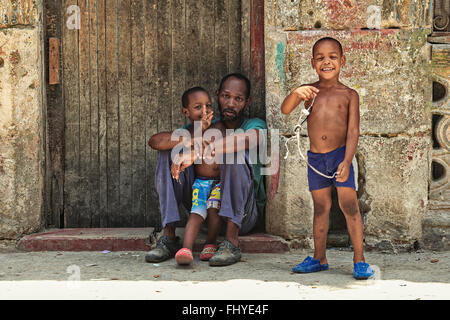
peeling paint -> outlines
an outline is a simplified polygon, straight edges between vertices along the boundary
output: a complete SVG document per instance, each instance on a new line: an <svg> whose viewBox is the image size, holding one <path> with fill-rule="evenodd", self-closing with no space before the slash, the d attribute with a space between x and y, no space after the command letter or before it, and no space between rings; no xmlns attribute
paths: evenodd
<svg viewBox="0 0 450 320"><path fill-rule="evenodd" d="M285 55L284 44L280 42L277 45L276 63L279 79L280 77L281 85L285 86Z"/></svg>
<svg viewBox="0 0 450 320"><path fill-rule="evenodd" d="M35 24L37 20L37 5L36 0L2 0L0 3L0 28L7 28L15 26L31 26Z"/></svg>
<svg viewBox="0 0 450 320"><path fill-rule="evenodd" d="M266 0L266 12L268 24L286 31L303 30L318 28L319 21L321 30L341 30L362 29L371 27L370 19L375 12L368 10L369 7L376 8L380 15L380 23L378 28L384 29L395 28L426 28L431 29L432 23L432 18L431 1L391 0L368 0L362 1L358 0L303 0L299 2L272 0Z"/></svg>
<svg viewBox="0 0 450 320"><path fill-rule="evenodd" d="M20 64L19 63L21 59L20 55L18 50L14 50L16 51L11 52L9 58L10 62L14 65Z"/></svg>

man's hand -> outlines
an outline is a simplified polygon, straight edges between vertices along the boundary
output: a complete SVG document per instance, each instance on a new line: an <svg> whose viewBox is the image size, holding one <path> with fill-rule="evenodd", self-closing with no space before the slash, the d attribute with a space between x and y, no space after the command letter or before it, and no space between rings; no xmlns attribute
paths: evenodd
<svg viewBox="0 0 450 320"><path fill-rule="evenodd" d="M195 159L194 152L192 151L190 152L181 154L177 154L173 160L173 162L171 166L171 173L172 177L178 181L180 172L183 172L185 168L189 167L190 166L194 163Z"/></svg>
<svg viewBox="0 0 450 320"><path fill-rule="evenodd" d="M318 89L313 86L301 86L294 90L295 93L300 99L305 101L310 100L316 97L319 92L319 89Z"/></svg>
<svg viewBox="0 0 450 320"><path fill-rule="evenodd" d="M349 176L351 163L347 162L348 161L344 161L339 164L336 175L336 181L339 182L346 182Z"/></svg>

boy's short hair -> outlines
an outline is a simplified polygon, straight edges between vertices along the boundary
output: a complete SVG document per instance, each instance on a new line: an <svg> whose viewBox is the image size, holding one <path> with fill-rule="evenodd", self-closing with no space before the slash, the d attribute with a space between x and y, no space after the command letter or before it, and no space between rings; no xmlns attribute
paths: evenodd
<svg viewBox="0 0 450 320"><path fill-rule="evenodd" d="M318 40L317 40L313 46L312 51L313 57L316 48L319 43L325 41L333 41L337 43L340 51L341 57L343 54L343 49L341 44L337 39L330 37L324 37Z"/></svg>
<svg viewBox="0 0 450 320"><path fill-rule="evenodd" d="M240 73L232 73L223 77L220 83L218 91L220 92L225 81L230 78L237 78L237 79L245 81L247 89L246 99L250 97L251 85L250 80L244 75Z"/></svg>
<svg viewBox="0 0 450 320"><path fill-rule="evenodd" d="M201 91L206 93L209 97L210 96L208 92L203 87L197 86L186 90L183 94L181 99L182 101L182 106L183 108L187 108L189 104L189 95L193 93Z"/></svg>

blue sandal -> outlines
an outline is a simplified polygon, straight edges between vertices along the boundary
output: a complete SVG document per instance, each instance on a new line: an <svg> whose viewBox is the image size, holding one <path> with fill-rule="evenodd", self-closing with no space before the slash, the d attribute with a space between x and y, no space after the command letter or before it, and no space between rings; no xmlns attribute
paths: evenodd
<svg viewBox="0 0 450 320"><path fill-rule="evenodd" d="M323 271L328 269L328 264L325 264L321 265L319 260L314 259L309 256L302 262L302 263L298 264L292 268L292 271L296 273L309 273L314 272Z"/></svg>
<svg viewBox="0 0 450 320"><path fill-rule="evenodd" d="M353 275L355 279L360 280L365 280L369 278L374 274L374 270L370 267L370 265L364 262L359 262L354 264L354 270Z"/></svg>

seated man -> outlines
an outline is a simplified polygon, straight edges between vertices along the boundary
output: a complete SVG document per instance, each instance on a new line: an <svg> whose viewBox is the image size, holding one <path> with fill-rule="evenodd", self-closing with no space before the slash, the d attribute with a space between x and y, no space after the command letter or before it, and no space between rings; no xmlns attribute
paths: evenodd
<svg viewBox="0 0 450 320"><path fill-rule="evenodd" d="M223 78L216 94L222 124L228 130L242 129L244 132L226 136L209 144L208 148L215 151L215 158L222 153L223 158L229 159L228 154L235 154L241 151L245 151L245 163L229 163L225 160L220 166L221 204L219 215L226 220L225 240L220 244L217 251L209 261L210 266L225 266L240 261L241 256L238 235L248 234L254 227L257 220L258 214L263 215L266 197L260 163L250 163L247 150L257 147L265 136L262 130L267 129L266 123L258 118L247 119L244 115L244 110L251 103L250 92L250 81L244 76L240 74L229 74ZM147 262L159 262L172 258L181 247L179 239L175 234L176 222L180 221L178 206L180 202L189 210L191 206L192 186L195 176L192 164L195 159L189 159L184 164L185 169L179 173L177 182L171 175L171 161L170 150L182 141L171 141L172 132L162 132L150 137L149 144L152 148L158 150L158 161L156 169L156 187L159 198L162 221L163 235L158 239L156 248L148 252L145 258ZM258 139L249 139L252 134Z"/></svg>

